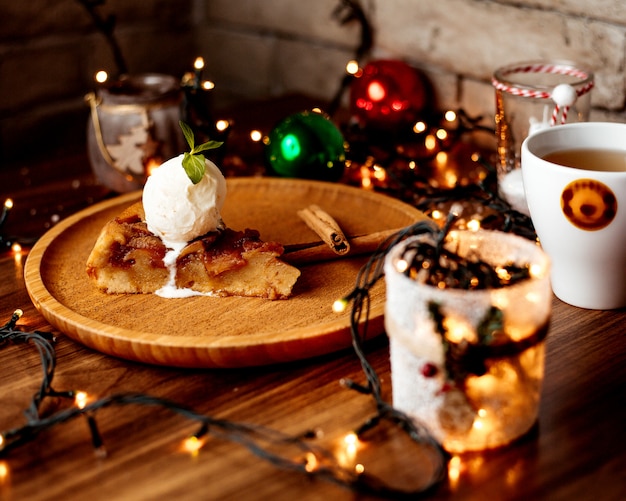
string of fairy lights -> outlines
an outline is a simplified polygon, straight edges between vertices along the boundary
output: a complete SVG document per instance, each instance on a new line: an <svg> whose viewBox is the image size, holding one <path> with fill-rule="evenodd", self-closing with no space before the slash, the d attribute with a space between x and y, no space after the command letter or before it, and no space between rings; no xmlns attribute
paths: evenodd
<svg viewBox="0 0 626 501"><path fill-rule="evenodd" d="M13 199L6 198L0 212L0 252L11 250L15 256L20 255L22 251L22 244L33 244L32 239L26 239L8 235L5 235L4 228L9 216L10 212L14 205Z"/></svg>
<svg viewBox="0 0 626 501"><path fill-rule="evenodd" d="M366 379L365 385L346 378L340 382L346 387L373 397L376 412L355 430L343 437L347 447L353 447L366 434L384 422L396 427L414 442L426 448L432 464L428 468L432 473L430 479L417 489L408 490L371 474L363 464L359 463L351 467L345 466L335 452L316 445L315 440L320 434L315 430L308 430L297 436L288 435L274 429L222 419L199 413L179 403L146 394L134 393L113 394L94 400L83 391L73 390L57 391L53 386L56 364L55 338L51 333L39 331L27 332L21 330L17 324L23 314L22 310L15 310L10 320L0 328L0 349L16 344L34 346L39 352L43 376L38 389L25 411L26 423L21 426L0 432L0 456L6 456L13 450L33 441L41 434L63 423L82 418L87 421L95 454L100 457L106 457L106 449L96 420L98 411L107 407L140 406L160 407L182 416L198 425L197 431L185 439L183 448L191 453L196 453L203 445L208 435L228 440L245 447L253 454L277 467L333 482L357 491L380 495L424 495L445 478L447 473L447 454L425 428L391 405L383 398L380 379L367 359L363 345L367 338L370 299L369 291L382 276L382 264L386 251L402 239L415 234L440 231L436 225L427 221L421 221L388 239L364 266L358 275L355 288L332 307L339 312L352 303L350 326L354 351L358 357ZM61 410L48 414L41 412L43 402L49 398L66 399L70 404ZM281 447L288 447L292 454L281 454Z"/></svg>
<svg viewBox="0 0 626 501"><path fill-rule="evenodd" d="M6 324L0 328L0 350L13 345L35 347L39 353L43 375L40 385L24 412L26 423L13 429L0 431L0 456L6 456L13 450L32 442L40 435L63 423L81 418L86 420L95 454L99 457L106 457L106 450L97 421L98 410L111 407L146 406L164 408L198 425L197 431L184 439L183 448L192 454L197 453L204 445L208 436L224 439L243 446L259 458L279 468L330 481L360 492L381 495L429 495L448 475L450 457L426 428L385 400L379 376L367 359L364 344L368 338L368 322L370 310L370 291L384 275L384 263L387 253L402 241L418 235L428 234L436 244L425 253L420 251L414 254L411 263L407 262L406 274L411 275L414 269L426 270L438 281L451 281L493 287L493 279L501 281L501 274L494 278L494 271L484 264L472 263L443 249L440 245L458 217L453 211L448 215L442 228L432 220L421 220L391 236L374 252L358 272L353 289L332 305L334 311L341 312L350 307L350 328L353 348L362 368L365 384L349 379L341 379L342 386L372 397L375 411L359 426L344 436L345 447L353 448L372 431L383 424L391 425L426 451L429 464L420 466L431 473L428 480L416 488L409 489L395 484L393 480L373 475L362 462L346 466L337 452L317 445L316 439L324 434L319 430L307 430L297 435L289 435L275 429L217 418L197 412L177 402L141 393L119 393L96 399L80 390L58 390L53 387L56 364L55 337L52 333L39 331L25 332L17 325L23 313L17 309ZM44 402L51 398L66 400L68 405L51 413L42 412ZM425 257L432 264L426 267L414 261ZM512 276L511 270L507 270L506 277ZM466 363L476 365L473 358ZM442 279L441 272L450 274ZM464 364L463 358L454 362ZM461 373L467 369L463 364ZM442 262L448 263L443 269Z"/></svg>
<svg viewBox="0 0 626 501"><path fill-rule="evenodd" d="M463 110L439 112L421 107L417 121L408 111L402 116L411 118L410 123L377 123L350 122L341 129L347 149L342 167L342 182L388 193L412 204L432 217L430 221L421 221L390 237L370 258L357 275L355 288L333 305L337 312L350 307L350 326L353 348L363 370L365 384L346 379L341 381L345 387L372 396L375 412L360 426L346 435L346 443L352 444L383 423L390 424L428 451L430 478L422 485L408 491L374 475L362 464L350 467L343 465L335 452L319 446L316 441L318 434L310 429L295 437L270 428L226 420L200 413L176 402L140 393L115 394L94 400L84 392L76 390L58 391L52 386L57 363L54 336L46 332L26 332L17 326L23 311L16 310L9 321L0 329L0 350L15 345L34 347L39 353L43 375L39 388L24 412L26 422L21 426L0 432L0 456L6 456L62 423L78 419L86 419L95 453L106 457L106 448L99 430L97 415L99 410L111 407L145 406L165 408L197 425L197 431L185 439L183 447L193 454L202 448L208 436L220 437L247 448L252 454L280 468L333 482L355 490L382 495L428 495L448 474L448 455L426 429L384 400L380 379L365 355L370 304L369 291L383 277L383 262L388 250L407 237L425 233L447 232L452 225L474 229L481 227L512 232L532 239L536 238L530 219L514 209L498 195L495 170L482 155L473 152L470 163L479 172L463 179L457 172L451 179L438 180L433 169L448 163L467 134L494 131L480 124L480 117L471 117ZM217 140L228 141L232 124L226 120L214 121L203 96L214 88L213 82L201 80L204 60L198 58L194 63L194 70L184 75L180 85L184 95L183 117L196 131ZM331 118L338 110L345 92L366 73L362 65L373 45L373 31L358 1L342 0L334 13L342 24L355 21L361 25L361 42L355 51L355 58L348 63L336 94L328 106L328 114ZM4 226L14 202L7 198L0 215L0 249L21 253L20 238L4 235ZM69 405L48 415L42 411L44 401L51 398L66 400ZM250 138L253 142L263 141L264 133L252 130ZM112 24L103 24L108 39L112 41ZM93 13L97 3L83 0L84 5ZM120 52L116 52L118 63L123 64Z"/></svg>

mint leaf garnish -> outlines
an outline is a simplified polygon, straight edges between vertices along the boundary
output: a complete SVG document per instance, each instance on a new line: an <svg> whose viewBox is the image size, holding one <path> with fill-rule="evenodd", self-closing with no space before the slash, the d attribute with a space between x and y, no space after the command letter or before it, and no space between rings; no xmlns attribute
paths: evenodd
<svg viewBox="0 0 626 501"><path fill-rule="evenodd" d="M182 163L184 170L194 185L198 183L202 180L205 172L205 157L202 155L195 155L185 151Z"/></svg>
<svg viewBox="0 0 626 501"><path fill-rule="evenodd" d="M193 150L194 146L194 135L192 130L189 125L188 125L182 121L179 121L179 124L182 130L184 136L191 150Z"/></svg>
<svg viewBox="0 0 626 501"><path fill-rule="evenodd" d="M210 140L192 149L192 152L195 154L201 153L202 151L206 151L208 150L217 148L223 144L223 142L216 141Z"/></svg>
<svg viewBox="0 0 626 501"><path fill-rule="evenodd" d="M215 141L209 141L195 147L195 141L193 131L185 122L178 121L184 136L190 148L191 152L185 152L182 163L184 170L193 184L199 183L202 179L205 173L205 157L200 153L208 150L217 148L223 144L223 142Z"/></svg>

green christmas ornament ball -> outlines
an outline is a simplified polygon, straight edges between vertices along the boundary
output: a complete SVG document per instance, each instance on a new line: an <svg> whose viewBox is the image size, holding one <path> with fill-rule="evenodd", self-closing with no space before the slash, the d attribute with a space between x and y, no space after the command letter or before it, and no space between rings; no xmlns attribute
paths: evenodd
<svg viewBox="0 0 626 501"><path fill-rule="evenodd" d="M284 119L270 132L265 147L265 155L267 163L274 172L280 176L331 181L337 181L342 177L345 166L345 152L343 135L327 116L322 113L313 111L305 111L291 115Z"/></svg>

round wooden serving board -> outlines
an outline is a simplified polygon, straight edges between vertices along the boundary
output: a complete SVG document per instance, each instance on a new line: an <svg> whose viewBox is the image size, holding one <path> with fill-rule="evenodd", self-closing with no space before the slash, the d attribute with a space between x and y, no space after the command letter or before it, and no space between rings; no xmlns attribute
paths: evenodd
<svg viewBox="0 0 626 501"><path fill-rule="evenodd" d="M202 368L254 366L296 360L333 352L350 346L349 312L333 313L331 304L352 290L359 270L368 256L359 256L300 266L302 273L289 299L276 301L254 298L226 297L195 297L179 299L166 299L153 295L108 295L97 290L89 280L85 271L86 260L104 224L142 196L139 191L97 204L62 221L46 233L30 251L25 267L26 288L35 306L51 324L73 339L100 352L125 359L159 365ZM357 235L406 226L423 217L422 213L409 205L383 195L339 184L289 179L259 178L235 178L228 180L228 197L222 213L225 224L234 229L253 228L259 230L262 239L289 245L319 240L298 216L297 211L311 204L317 204L333 216L347 235ZM377 335L383 332L384 284L380 283L373 289L369 333Z"/></svg>

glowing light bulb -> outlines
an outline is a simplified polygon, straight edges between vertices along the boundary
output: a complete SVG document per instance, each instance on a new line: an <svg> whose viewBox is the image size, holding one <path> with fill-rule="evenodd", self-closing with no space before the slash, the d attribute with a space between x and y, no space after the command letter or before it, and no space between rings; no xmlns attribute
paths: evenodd
<svg viewBox="0 0 626 501"><path fill-rule="evenodd" d="M355 465L355 472L358 474L362 474L365 470L365 466L359 463Z"/></svg>
<svg viewBox="0 0 626 501"><path fill-rule="evenodd" d="M443 140L447 138L448 134L446 130L444 129L438 129L436 132L436 136L441 140Z"/></svg>
<svg viewBox="0 0 626 501"><path fill-rule="evenodd" d="M435 159L437 164L440 167L444 167L447 163L448 159L448 155L446 151L442 151L438 152Z"/></svg>
<svg viewBox="0 0 626 501"><path fill-rule="evenodd" d="M3 450L5 445L5 439L3 434L0 434L0 450Z"/></svg>
<svg viewBox="0 0 626 501"><path fill-rule="evenodd" d="M194 69L198 70L202 70L204 67L204 61L202 57L197 57L194 62Z"/></svg>
<svg viewBox="0 0 626 501"><path fill-rule="evenodd" d="M370 169L366 166L362 166L360 170L361 178L361 184L362 188L366 188L367 189L372 187L372 183Z"/></svg>
<svg viewBox="0 0 626 501"><path fill-rule="evenodd" d="M409 267L409 263L405 260L404 259L400 259L396 264L396 268L398 272L402 273L406 271Z"/></svg>
<svg viewBox="0 0 626 501"><path fill-rule="evenodd" d="M415 123L413 127L413 131L416 133L420 133L425 131L426 130L426 126L425 122L421 121L419 121Z"/></svg>
<svg viewBox="0 0 626 501"><path fill-rule="evenodd" d="M200 449L204 446L204 440L200 438L195 435L193 435L186 438L183 443L183 449L187 452L194 456L198 454Z"/></svg>
<svg viewBox="0 0 626 501"><path fill-rule="evenodd" d="M336 452L336 457L339 464L345 467L354 467L357 453L361 442L355 432L350 432L343 437L339 444L339 448Z"/></svg>
<svg viewBox="0 0 626 501"><path fill-rule="evenodd" d="M473 341L476 337L475 333L471 325L461 320L456 320L449 317L444 320L444 325L446 329L446 336L448 340L455 343L459 343L464 340Z"/></svg>
<svg viewBox="0 0 626 501"><path fill-rule="evenodd" d="M360 70L358 62L355 60L350 60L346 65L346 73L350 75L356 75Z"/></svg>
<svg viewBox="0 0 626 501"><path fill-rule="evenodd" d="M472 231L476 231L480 229L481 225L480 221L477 219L471 219L467 224L467 228Z"/></svg>
<svg viewBox="0 0 626 501"><path fill-rule="evenodd" d="M194 74L192 79L190 82L193 86L194 89L200 89L203 85L201 80L202 76L202 71L204 67L204 61L202 57L197 57L194 62Z"/></svg>
<svg viewBox="0 0 626 501"><path fill-rule="evenodd" d="M156 169L160 166L160 164L157 160L153 159L150 159L147 164L145 168L146 174L148 176L150 176L154 171Z"/></svg>
<svg viewBox="0 0 626 501"><path fill-rule="evenodd" d="M374 171L374 178L379 181L384 181L386 178L387 173L385 169L379 165L374 165L373 169Z"/></svg>
<svg viewBox="0 0 626 501"><path fill-rule="evenodd" d="M448 110L444 115L445 120L449 122L453 122L457 117L456 112L455 112L452 110Z"/></svg>
<svg viewBox="0 0 626 501"><path fill-rule="evenodd" d="M457 483L460 477L462 464L461 465L461 460L459 456L453 456L448 463L448 477L450 481L452 487L456 486Z"/></svg>
<svg viewBox="0 0 626 501"><path fill-rule="evenodd" d="M229 121L227 120L222 119L217 121L215 126L218 131L223 131L227 129L230 125Z"/></svg>
<svg viewBox="0 0 626 501"><path fill-rule="evenodd" d="M427 135L424 141L425 147L429 150L433 150L436 148L437 142L436 138L432 134L428 134L430 135Z"/></svg>
<svg viewBox="0 0 626 501"><path fill-rule="evenodd" d="M344 311L347 307L348 301L344 298L334 301L332 308L335 313L340 313Z"/></svg>
<svg viewBox="0 0 626 501"><path fill-rule="evenodd" d="M7 209L11 209L13 206L13 200L9 198L7 198L4 203L4 207Z"/></svg>
<svg viewBox="0 0 626 501"><path fill-rule="evenodd" d="M544 269L541 265L537 264L531 264L529 268L529 273L531 277L536 278L542 278L544 274Z"/></svg>
<svg viewBox="0 0 626 501"><path fill-rule="evenodd" d="M353 447L357 444L359 440L356 434L357 433L352 432L347 434L344 438L344 443L349 447Z"/></svg>
<svg viewBox="0 0 626 501"><path fill-rule="evenodd" d="M88 401L88 395L86 392L82 391L78 391L75 393L75 397L74 401L76 406L81 409L84 409Z"/></svg>
<svg viewBox="0 0 626 501"><path fill-rule="evenodd" d="M211 90L215 88L215 83L209 80L204 80L201 85L204 90Z"/></svg>
<svg viewBox="0 0 626 501"><path fill-rule="evenodd" d="M510 281L511 277L510 273L509 272L506 268L500 267L496 267L496 273L500 279L506 282Z"/></svg>
<svg viewBox="0 0 626 501"><path fill-rule="evenodd" d="M6 462L2 461L1 463L0 461L0 481L4 480L8 477L9 473L9 468ZM1 442L0 445L0 451L2 447L2 446Z"/></svg>
<svg viewBox="0 0 626 501"><path fill-rule="evenodd" d="M97 72L96 73L94 77L95 81L99 83L105 83L108 79L108 75L106 71L102 70L101 70Z"/></svg>
<svg viewBox="0 0 626 501"><path fill-rule="evenodd" d="M373 101L380 101L384 99L386 95L386 91L384 86L380 82L376 81L372 81L369 85L367 89L367 94L369 98Z"/></svg>
<svg viewBox="0 0 626 501"><path fill-rule="evenodd" d="M305 463L304 467L307 472L311 472L315 471L318 467L319 466L319 462L315 454L311 452L307 452L305 456Z"/></svg>
<svg viewBox="0 0 626 501"><path fill-rule="evenodd" d="M250 137L252 141L257 142L258 142L262 139L263 135L262 135L261 131L257 130L252 130L250 133Z"/></svg>

